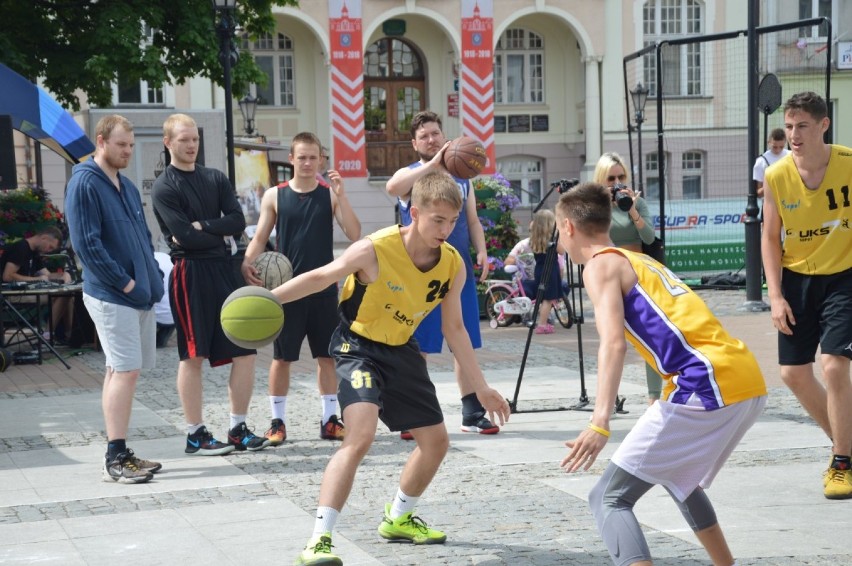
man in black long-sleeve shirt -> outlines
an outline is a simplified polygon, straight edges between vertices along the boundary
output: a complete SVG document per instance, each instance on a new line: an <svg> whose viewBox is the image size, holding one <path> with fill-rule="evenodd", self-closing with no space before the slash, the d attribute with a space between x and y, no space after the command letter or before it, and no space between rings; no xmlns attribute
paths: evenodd
<svg viewBox="0 0 852 566"><path fill-rule="evenodd" d="M170 152L171 164L157 179L152 190L154 212L164 237L170 246L170 253L174 266L169 283L170 303L176 325L179 362L177 385L187 424L186 454L218 455L237 450L262 450L269 441L253 434L245 423L254 383L255 351L236 346L224 334L219 319L219 309L229 294L243 284L231 262L231 247L227 242L244 231L245 219L230 183L222 172L195 164L200 139L195 121L185 114L174 114L164 122L164 143ZM230 420L227 443L217 441L202 422L202 365L205 358L214 366L232 363L229 382Z"/></svg>

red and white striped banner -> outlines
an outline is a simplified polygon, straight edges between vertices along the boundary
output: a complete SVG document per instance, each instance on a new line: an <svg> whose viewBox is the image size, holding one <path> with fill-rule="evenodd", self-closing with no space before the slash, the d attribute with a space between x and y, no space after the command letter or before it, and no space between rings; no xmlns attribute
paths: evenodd
<svg viewBox="0 0 852 566"><path fill-rule="evenodd" d="M488 162L482 173L494 173L496 169L493 122L494 107L493 72L493 7L492 0L462 0L461 7L462 29L462 46L461 69L459 83L461 107L462 134L480 141L486 149Z"/></svg>
<svg viewBox="0 0 852 566"><path fill-rule="evenodd" d="M331 92L332 110L331 123L332 129L334 166L343 176L358 177L367 177L364 119L363 64L361 0L329 0L329 22L331 49Z"/></svg>

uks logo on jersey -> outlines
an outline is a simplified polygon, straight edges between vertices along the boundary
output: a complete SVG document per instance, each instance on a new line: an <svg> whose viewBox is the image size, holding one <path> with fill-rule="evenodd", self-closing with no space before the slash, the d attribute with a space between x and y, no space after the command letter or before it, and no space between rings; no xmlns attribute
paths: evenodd
<svg viewBox="0 0 852 566"><path fill-rule="evenodd" d="M386 281L386 284L389 290L394 293L399 292L404 292L404 287L401 285L394 283L390 281Z"/></svg>
<svg viewBox="0 0 852 566"><path fill-rule="evenodd" d="M413 319L409 318L403 313L398 310L393 315L394 320L402 324L409 326L413 326L415 321Z"/></svg>

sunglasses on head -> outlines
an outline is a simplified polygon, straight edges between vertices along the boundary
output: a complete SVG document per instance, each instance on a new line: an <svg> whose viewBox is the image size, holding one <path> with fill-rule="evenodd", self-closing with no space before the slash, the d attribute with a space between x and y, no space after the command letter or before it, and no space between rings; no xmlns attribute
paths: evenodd
<svg viewBox="0 0 852 566"><path fill-rule="evenodd" d="M616 180L621 183L625 182L627 177L626 174L622 174L617 176L611 175L607 177L607 182L612 183L616 181Z"/></svg>

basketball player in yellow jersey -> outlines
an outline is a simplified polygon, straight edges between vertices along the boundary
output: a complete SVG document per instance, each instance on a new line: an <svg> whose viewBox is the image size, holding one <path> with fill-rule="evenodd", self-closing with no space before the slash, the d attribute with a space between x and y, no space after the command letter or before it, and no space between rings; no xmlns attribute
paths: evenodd
<svg viewBox="0 0 852 566"><path fill-rule="evenodd" d="M852 148L823 143L823 135L829 126L826 102L816 93L804 92L791 97L784 106L784 125L791 153L768 168L765 177L764 224L762 238L762 254L773 325L778 331L778 348L781 377L811 416L834 442L829 469L823 474L824 496L830 499L852 499L852 467L849 462L852 451L852 381L849 376L852 356L852 196ZM825 387L814 377L813 366L818 345Z"/></svg>
<svg viewBox="0 0 852 566"><path fill-rule="evenodd" d="M601 184L587 182L562 194L556 208L560 242L575 263L586 265L583 276L600 337L597 400L588 428L566 444L571 450L561 463L565 471L588 470L609 439L609 421L623 370L627 339L664 378L662 398L648 408L615 452L602 477L590 493L589 502L599 530L615 565L651 565L651 554L632 507L656 483L668 491L716 566L730 566L735 563L705 491L728 457L761 412L766 401L766 386L755 358L742 342L730 336L703 302L666 267L643 254L614 247L609 235L612 210L610 191Z"/></svg>
<svg viewBox="0 0 852 566"><path fill-rule="evenodd" d="M378 532L384 539L410 541L417 545L443 543L447 538L442 532L428 528L413 512L415 505L435 475L448 449L449 439L435 391L413 333L420 321L440 303L442 307L442 330L470 387L494 421L496 416L502 426L511 412L505 399L484 380L462 320L460 297L466 275L460 254L446 242L461 212L461 198L454 180L445 173L429 173L414 184L411 201L412 224L404 227L395 226L381 230L351 245L336 261L296 277L272 291L283 304L300 299L346 277L339 308L341 321L332 339L330 350L335 359L339 384L338 397L347 431L342 444L328 464L323 477L313 535L296 562L300 564L343 564L331 551L331 532L352 488L356 470L373 442L379 418L393 431L410 430L417 444L402 472L399 487L392 503L386 504Z"/></svg>

